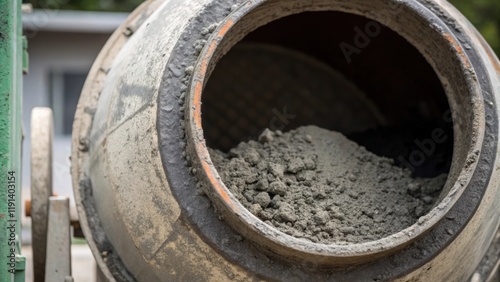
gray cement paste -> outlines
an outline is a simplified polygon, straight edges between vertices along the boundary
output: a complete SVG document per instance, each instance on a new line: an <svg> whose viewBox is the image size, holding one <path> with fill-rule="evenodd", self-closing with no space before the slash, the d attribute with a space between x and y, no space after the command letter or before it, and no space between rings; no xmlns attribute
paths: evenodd
<svg viewBox="0 0 500 282"><path fill-rule="evenodd" d="M306 126L286 133L266 131L255 141L241 143L226 154L215 150L211 150L212 159L225 185L249 211L266 223L291 236L325 244L345 244L360 243L379 239L395 233L413 224L432 207L446 180L446 174L430 179L411 178L411 171L393 165L393 160L374 155L339 133L326 130L313 126Z"/></svg>

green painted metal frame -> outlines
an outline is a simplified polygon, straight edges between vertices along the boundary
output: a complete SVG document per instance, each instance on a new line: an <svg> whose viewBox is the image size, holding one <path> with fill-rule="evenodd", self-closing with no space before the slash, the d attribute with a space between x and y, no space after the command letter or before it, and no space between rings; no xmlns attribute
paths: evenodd
<svg viewBox="0 0 500 282"><path fill-rule="evenodd" d="M21 0L0 0L0 281L24 281L25 259L20 253L20 245L21 225L20 221L21 211L21 154L22 132L21 122L22 118L21 112L22 102L22 87L23 59L27 61L25 57L25 50L26 42L22 35L21 8ZM9 245L12 231L8 229L12 223L15 227L15 242ZM13 247L15 251L15 265L11 268L9 256ZM14 188L15 193L10 193L8 188ZM9 198L12 199L9 208ZM15 203L15 209L11 204Z"/></svg>

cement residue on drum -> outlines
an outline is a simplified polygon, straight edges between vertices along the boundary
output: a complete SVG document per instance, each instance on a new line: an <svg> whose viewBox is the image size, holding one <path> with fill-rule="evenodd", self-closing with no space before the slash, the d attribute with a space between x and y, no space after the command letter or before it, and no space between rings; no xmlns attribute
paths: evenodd
<svg viewBox="0 0 500 282"><path fill-rule="evenodd" d="M268 224L291 236L325 244L340 244L359 243L376 240L398 232L412 225L432 207L446 180L446 174L430 179L412 178L409 170L395 166L392 160L375 155L338 133L311 126L306 126L287 133L266 131L259 137L259 141L251 141L239 144L227 154L211 149L212 159L225 185L249 211Z"/></svg>

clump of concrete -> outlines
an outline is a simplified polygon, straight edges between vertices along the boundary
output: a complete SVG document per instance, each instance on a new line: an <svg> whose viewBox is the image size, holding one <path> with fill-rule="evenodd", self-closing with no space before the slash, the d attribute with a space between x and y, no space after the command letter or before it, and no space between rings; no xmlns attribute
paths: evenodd
<svg viewBox="0 0 500 282"><path fill-rule="evenodd" d="M413 224L432 207L446 180L446 174L432 179L413 179L409 170L395 166L392 160L375 155L338 133L311 126L306 126L287 133L264 131L258 140L241 143L227 154L211 149L212 159L226 186L248 210L263 221L289 235L318 243L329 244L344 244L359 243L376 240L395 233Z"/></svg>

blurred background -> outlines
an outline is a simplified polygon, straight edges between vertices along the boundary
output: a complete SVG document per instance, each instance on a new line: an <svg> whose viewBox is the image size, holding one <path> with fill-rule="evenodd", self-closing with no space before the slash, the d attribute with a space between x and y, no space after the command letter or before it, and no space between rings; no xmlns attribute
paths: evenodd
<svg viewBox="0 0 500 282"><path fill-rule="evenodd" d="M498 56L500 55L500 1L496 0L453 0L449 2L455 5L476 27L482 34L492 47Z"/></svg>
<svg viewBox="0 0 500 282"><path fill-rule="evenodd" d="M55 126L53 183L55 194L72 197L72 190L69 155L72 123L78 99L88 72L94 60L110 35L143 0L26 0L22 2L32 4L34 9L32 13L23 14L24 31L29 41L30 66L28 75L24 77L23 126L26 135L23 150L23 199L30 199L30 173L29 159L30 155L30 115L33 107L51 107L54 113ZM452 0L451 2L476 26L497 53L500 54L500 0ZM73 240L73 274L76 281L94 281L95 262L84 240ZM28 258L27 281L33 281L30 261L31 249L30 218L23 218L23 252Z"/></svg>

